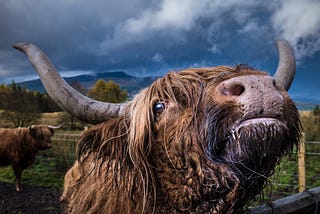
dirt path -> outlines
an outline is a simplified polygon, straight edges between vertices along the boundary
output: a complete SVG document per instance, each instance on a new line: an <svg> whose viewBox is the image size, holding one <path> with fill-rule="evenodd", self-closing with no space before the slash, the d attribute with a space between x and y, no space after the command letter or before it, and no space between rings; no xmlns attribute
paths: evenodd
<svg viewBox="0 0 320 214"><path fill-rule="evenodd" d="M23 192L16 192L14 188L14 184L8 183L0 183L0 213L9 214L56 214L61 213L61 207L59 199L61 193L54 189L38 187L23 185Z"/></svg>

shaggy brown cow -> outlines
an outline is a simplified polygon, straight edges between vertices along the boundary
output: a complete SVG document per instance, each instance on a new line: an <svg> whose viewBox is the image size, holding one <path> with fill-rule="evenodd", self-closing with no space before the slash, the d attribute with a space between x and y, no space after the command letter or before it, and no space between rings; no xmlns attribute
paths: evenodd
<svg viewBox="0 0 320 214"><path fill-rule="evenodd" d="M21 177L22 171L28 167L34 162L36 154L39 150L43 150L51 148L51 141L50 137L54 134L54 129L60 128L55 126L39 125L33 125L27 128L17 128L13 129L5 128L0 128L0 166L6 166L11 165L15 175L16 179L15 183L16 191L21 191Z"/></svg>
<svg viewBox="0 0 320 214"><path fill-rule="evenodd" d="M244 65L233 67L222 66L210 68L189 69L178 72L171 72L156 81L149 87L140 92L131 102L121 105L97 102L78 93L65 83L43 52L32 44L18 44L14 46L25 52L38 73L49 95L66 110L80 119L93 123L101 123L86 131L81 137L78 143L76 164L66 174L64 192L62 198L65 204L67 213L219 213L231 213L241 210L247 202L260 193L282 157L292 150L293 146L298 143L301 128L298 111L287 93L295 74L295 63L293 51L286 41L282 40L278 42L280 57L278 69L273 77L263 72Z"/></svg>

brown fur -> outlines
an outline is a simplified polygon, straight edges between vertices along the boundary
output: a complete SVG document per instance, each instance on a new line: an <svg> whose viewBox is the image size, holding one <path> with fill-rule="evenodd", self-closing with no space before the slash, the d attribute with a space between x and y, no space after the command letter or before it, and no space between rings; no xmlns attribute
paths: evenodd
<svg viewBox="0 0 320 214"><path fill-rule="evenodd" d="M0 166L12 165L13 170L16 177L16 190L21 192L21 186L20 182L22 171L28 167L34 162L36 155L39 150L43 150L51 148L51 140L50 138L54 133L53 129L45 125L33 125L27 128L18 128L12 129L0 128Z"/></svg>
<svg viewBox="0 0 320 214"><path fill-rule="evenodd" d="M177 73L172 72L154 82L151 86L138 94L130 104L130 108L123 117L115 118L93 127L85 132L79 140L77 152L78 160L66 175L63 199L66 213L190 213L229 213L241 210L244 205L256 195L260 193L282 156L288 153L298 141L300 134L300 124L297 110L285 91L276 86L273 90L277 91L283 99L283 105L277 107L281 113L281 119L286 126L259 124L235 130L231 127L237 120L244 117L244 111L234 100L224 101L215 90L219 82L239 76L256 75L266 76L268 74L243 66L234 68L222 67L185 70ZM155 113L153 107L158 101L164 102L167 108L161 113Z"/></svg>

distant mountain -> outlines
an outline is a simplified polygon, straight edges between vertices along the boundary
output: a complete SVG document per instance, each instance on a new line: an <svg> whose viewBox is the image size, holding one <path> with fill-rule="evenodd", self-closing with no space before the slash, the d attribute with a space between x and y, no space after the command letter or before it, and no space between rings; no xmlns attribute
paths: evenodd
<svg viewBox="0 0 320 214"><path fill-rule="evenodd" d="M120 85L121 89L127 90L130 96L132 96L144 88L147 87L159 77L136 77L129 75L122 71L116 71L114 72L107 72L99 73L92 75L87 74L64 78L65 81L70 84L80 84L81 87L85 89L89 89L95 84L98 79L103 79L107 81L111 80ZM17 83L20 87L26 88L33 91L38 91L44 94L45 90L39 78L38 80L34 80Z"/></svg>

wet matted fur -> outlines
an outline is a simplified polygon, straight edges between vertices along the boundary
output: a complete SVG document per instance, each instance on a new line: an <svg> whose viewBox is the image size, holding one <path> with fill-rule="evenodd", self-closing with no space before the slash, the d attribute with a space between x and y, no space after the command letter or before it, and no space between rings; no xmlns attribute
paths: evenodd
<svg viewBox="0 0 320 214"><path fill-rule="evenodd" d="M81 137L78 143L76 164L68 171L65 180L64 193L62 199L67 213L173 213L194 212L229 213L241 210L247 202L260 193L282 157L292 150L293 146L298 144L301 128L298 111L286 91L275 85L273 89L283 101L267 101L272 94L267 94L265 102L270 104L266 105L264 111L270 113L274 111L281 123L271 123L263 120L254 124L236 126L234 125L246 115L259 114L253 106L255 99L246 108L233 100L221 100L215 89L222 81L241 76L267 76L266 73L242 65L234 68L222 66L212 68L190 69L179 72L171 72L156 81L149 87L139 93L130 104L129 110L121 117L112 119L89 129Z"/></svg>

